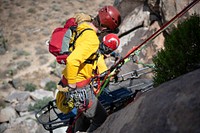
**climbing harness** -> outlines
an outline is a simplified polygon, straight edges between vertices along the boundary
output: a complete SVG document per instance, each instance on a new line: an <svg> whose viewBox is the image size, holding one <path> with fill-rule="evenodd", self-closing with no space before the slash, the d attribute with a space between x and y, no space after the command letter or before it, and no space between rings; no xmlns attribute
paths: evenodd
<svg viewBox="0 0 200 133"><path fill-rule="evenodd" d="M87 106L86 100L87 101L89 99L86 89L77 89L75 90L70 92L66 92L66 98L72 98L74 101L74 105L77 109L78 108L82 105L85 106Z"/></svg>

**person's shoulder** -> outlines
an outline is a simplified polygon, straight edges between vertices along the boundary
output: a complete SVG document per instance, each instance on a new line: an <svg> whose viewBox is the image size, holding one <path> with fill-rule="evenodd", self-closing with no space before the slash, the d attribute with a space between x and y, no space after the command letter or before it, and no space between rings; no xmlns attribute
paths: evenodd
<svg viewBox="0 0 200 133"><path fill-rule="evenodd" d="M80 23L78 26L78 30L89 29L93 30L93 29L89 22L82 22L84 23Z"/></svg>
<svg viewBox="0 0 200 133"><path fill-rule="evenodd" d="M77 28L78 33L82 33L81 32L83 33L87 33L88 36L88 33L90 37L92 37L96 36L97 40L98 39L97 35L95 31L91 25L87 22L84 22L80 24Z"/></svg>

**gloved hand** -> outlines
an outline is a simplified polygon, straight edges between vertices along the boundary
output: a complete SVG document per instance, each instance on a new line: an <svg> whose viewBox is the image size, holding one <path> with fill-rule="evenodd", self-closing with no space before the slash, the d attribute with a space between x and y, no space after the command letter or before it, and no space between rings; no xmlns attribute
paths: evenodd
<svg viewBox="0 0 200 133"><path fill-rule="evenodd" d="M110 56L115 58L115 62L120 61L118 60L122 58L120 54L116 52L112 52L110 55Z"/></svg>
<svg viewBox="0 0 200 133"><path fill-rule="evenodd" d="M67 93L65 92L58 91L57 95L56 96L56 105L59 110L66 114L70 112L74 107L74 103L73 98L70 98L70 95L67 94L68 92Z"/></svg>
<svg viewBox="0 0 200 133"><path fill-rule="evenodd" d="M111 74L110 80L111 82L115 82L115 84L118 80L118 75L120 71L120 69L115 69Z"/></svg>
<svg viewBox="0 0 200 133"><path fill-rule="evenodd" d="M69 97L71 98L67 98L63 104L66 105L71 109L75 108L74 107L74 102L73 98Z"/></svg>
<svg viewBox="0 0 200 133"><path fill-rule="evenodd" d="M63 84L61 80L57 85L57 89L62 92L69 92L73 90L75 90L75 88L72 88L68 86Z"/></svg>

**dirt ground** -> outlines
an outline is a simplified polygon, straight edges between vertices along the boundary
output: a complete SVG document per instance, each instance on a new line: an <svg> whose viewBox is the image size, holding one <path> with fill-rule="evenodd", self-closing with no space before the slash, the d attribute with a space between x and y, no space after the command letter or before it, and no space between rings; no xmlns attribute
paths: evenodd
<svg viewBox="0 0 200 133"><path fill-rule="evenodd" d="M105 5L113 5L114 0L95 0L91 1L87 0L47 0L30 0L26 1L20 0L0 0L0 15L1 13L0 22L0 32L5 38L8 42L7 44L8 50L4 55L0 55L0 72L1 74L0 79L0 83L7 82L10 80L18 78L31 82L39 83L43 79L47 77L53 78L50 75L51 68L49 66L55 59L48 51L48 47L44 42L49 39L52 32L56 27L59 27L69 18L76 12L84 12L94 16L96 15L99 9ZM20 69L15 68L20 66L16 64L26 61L30 63L29 67L24 67ZM18 72L13 71L13 69L17 69Z"/></svg>

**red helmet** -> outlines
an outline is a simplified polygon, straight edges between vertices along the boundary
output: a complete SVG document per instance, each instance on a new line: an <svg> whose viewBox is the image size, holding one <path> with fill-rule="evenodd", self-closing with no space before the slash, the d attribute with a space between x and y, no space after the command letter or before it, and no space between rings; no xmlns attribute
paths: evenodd
<svg viewBox="0 0 200 133"><path fill-rule="evenodd" d="M120 44L120 40L116 34L111 33L103 37L103 44L107 46L107 47L113 51L117 49Z"/></svg>
<svg viewBox="0 0 200 133"><path fill-rule="evenodd" d="M111 6L107 6L103 7L103 8L99 10L98 14L100 22L100 24L105 26L112 30L114 30L120 25L121 21L121 17L119 12L115 7Z"/></svg>

